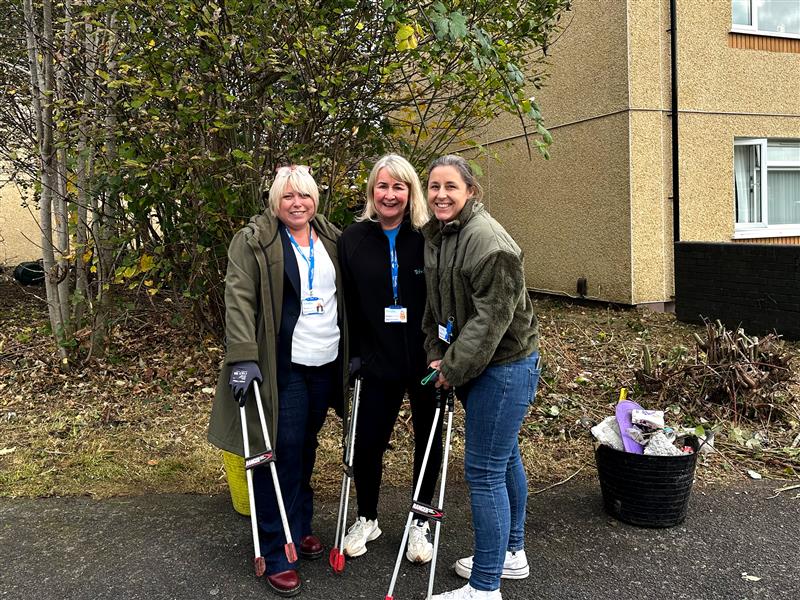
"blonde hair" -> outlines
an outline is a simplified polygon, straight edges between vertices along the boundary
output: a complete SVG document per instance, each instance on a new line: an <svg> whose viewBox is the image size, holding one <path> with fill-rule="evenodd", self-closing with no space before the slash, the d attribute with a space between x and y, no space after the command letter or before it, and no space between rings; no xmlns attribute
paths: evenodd
<svg viewBox="0 0 800 600"><path fill-rule="evenodd" d="M430 218L430 212L424 196L419 178L412 165L402 156L395 154L387 154L379 159L372 168L367 182L366 203L363 212L356 220L361 221L368 220L377 221L377 213L374 200L374 188L376 180L381 169L386 169L391 177L408 185L409 191L409 199L407 208L412 226L417 230L427 223Z"/></svg>
<svg viewBox="0 0 800 600"><path fill-rule="evenodd" d="M428 178L435 168L442 166L450 166L456 169L469 189L472 188L472 197L477 201L481 201L484 195L484 192L468 162L459 155L451 154L441 156L432 162L428 169Z"/></svg>
<svg viewBox="0 0 800 600"><path fill-rule="evenodd" d="M269 202L268 206L273 216L277 216L279 205L288 183L295 191L302 194L308 194L314 200L315 212L318 210L319 198L319 192L318 187L311 173L309 168L302 165L291 165L287 167L279 167L268 193Z"/></svg>

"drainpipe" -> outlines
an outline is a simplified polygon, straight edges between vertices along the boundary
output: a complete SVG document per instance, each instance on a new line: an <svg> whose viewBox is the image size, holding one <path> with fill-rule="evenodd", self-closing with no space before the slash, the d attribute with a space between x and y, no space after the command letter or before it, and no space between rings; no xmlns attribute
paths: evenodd
<svg viewBox="0 0 800 600"><path fill-rule="evenodd" d="M671 112L672 116L671 125L672 174L673 218L673 243L680 241L679 162L678 113L678 74L677 51L677 23L676 8L677 0L670 0L670 23L671 45Z"/></svg>

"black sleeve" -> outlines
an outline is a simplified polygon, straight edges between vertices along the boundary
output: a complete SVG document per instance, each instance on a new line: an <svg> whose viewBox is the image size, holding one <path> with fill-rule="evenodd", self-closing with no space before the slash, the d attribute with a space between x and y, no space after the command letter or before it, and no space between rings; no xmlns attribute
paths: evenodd
<svg viewBox="0 0 800 600"><path fill-rule="evenodd" d="M361 329L362 319L357 318L357 315L362 314L354 276L353 276L351 256L352 249L348 247L348 241L352 236L345 233L337 240L338 251L343 283L349 339L349 357L361 357L361 341L363 333Z"/></svg>

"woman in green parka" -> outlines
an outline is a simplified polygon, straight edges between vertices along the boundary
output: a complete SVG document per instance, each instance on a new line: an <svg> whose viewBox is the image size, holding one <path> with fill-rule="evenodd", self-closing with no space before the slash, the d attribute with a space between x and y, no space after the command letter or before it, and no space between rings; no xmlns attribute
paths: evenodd
<svg viewBox="0 0 800 600"><path fill-rule="evenodd" d="M255 217L235 235L229 247L225 294L226 310L226 354L213 405L208 437L214 446L244 456L238 400L249 397L250 385L259 386L276 462L281 490L293 539L300 540L299 557L313 560L323 555L322 543L312 532L313 494L310 483L318 443L317 436L330 406L343 413L346 334L336 242L341 232L317 213L319 192L308 166L294 165L279 168L269 192L269 210ZM267 465L252 470L262 557L266 560L266 581L273 591L282 596L296 596L302 585L294 563L289 563L282 549L285 541L274 489ZM247 424L251 453L265 447L254 403L248 401Z"/></svg>

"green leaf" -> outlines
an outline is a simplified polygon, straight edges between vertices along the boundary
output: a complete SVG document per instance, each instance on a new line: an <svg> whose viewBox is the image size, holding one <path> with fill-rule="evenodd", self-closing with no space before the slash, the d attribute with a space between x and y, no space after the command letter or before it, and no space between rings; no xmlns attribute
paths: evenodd
<svg viewBox="0 0 800 600"><path fill-rule="evenodd" d="M232 152L233 157L239 160L248 162L252 161L252 156L248 153L239 149L233 149Z"/></svg>
<svg viewBox="0 0 800 600"><path fill-rule="evenodd" d="M467 36L467 25L466 18L459 12L457 11L450 14L450 22L449 26L451 39L456 40L463 38Z"/></svg>
<svg viewBox="0 0 800 600"><path fill-rule="evenodd" d="M434 32L438 40L444 40L447 36L448 38L450 21L445 17L435 18L435 16L432 20L434 27Z"/></svg>

